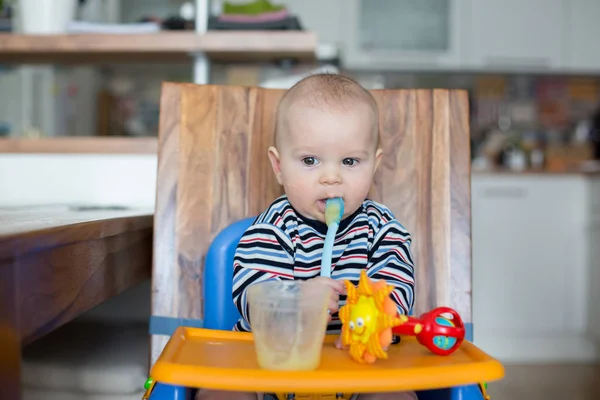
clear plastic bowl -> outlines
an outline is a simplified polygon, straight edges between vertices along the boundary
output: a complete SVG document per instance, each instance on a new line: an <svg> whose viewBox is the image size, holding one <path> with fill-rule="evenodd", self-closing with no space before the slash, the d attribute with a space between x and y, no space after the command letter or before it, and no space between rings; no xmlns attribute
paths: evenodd
<svg viewBox="0 0 600 400"><path fill-rule="evenodd" d="M329 300L331 288L325 285L307 285L302 281L267 281L252 285L248 290L249 316L253 334L258 363L261 368L273 370L312 370L317 368L320 363L322 347L327 325Z"/></svg>

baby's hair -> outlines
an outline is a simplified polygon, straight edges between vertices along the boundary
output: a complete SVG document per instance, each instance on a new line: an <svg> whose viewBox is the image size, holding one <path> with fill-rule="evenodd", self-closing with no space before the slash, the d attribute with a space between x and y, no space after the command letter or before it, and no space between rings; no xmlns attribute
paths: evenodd
<svg viewBox="0 0 600 400"><path fill-rule="evenodd" d="M373 131L376 136L378 141L378 132L379 116L377 103L371 93L357 82L351 78L333 73L315 73L304 78L291 87L282 97L278 105L275 126L275 143L277 146L277 138L283 125L283 119L290 107L295 104L299 104L318 107L324 106L343 109L362 104L367 106L371 111L373 115Z"/></svg>

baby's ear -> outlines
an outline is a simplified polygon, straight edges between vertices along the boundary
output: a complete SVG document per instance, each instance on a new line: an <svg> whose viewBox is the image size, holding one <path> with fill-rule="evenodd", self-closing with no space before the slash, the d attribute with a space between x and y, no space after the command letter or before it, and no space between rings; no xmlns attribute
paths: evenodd
<svg viewBox="0 0 600 400"><path fill-rule="evenodd" d="M375 158L375 165L374 172L376 171L380 163L381 159L383 155L383 150L380 148L379 147L376 151Z"/></svg>
<svg viewBox="0 0 600 400"><path fill-rule="evenodd" d="M281 171L280 157L278 151L275 147L271 146L268 150L268 156L270 160L273 170L280 185L282 184Z"/></svg>

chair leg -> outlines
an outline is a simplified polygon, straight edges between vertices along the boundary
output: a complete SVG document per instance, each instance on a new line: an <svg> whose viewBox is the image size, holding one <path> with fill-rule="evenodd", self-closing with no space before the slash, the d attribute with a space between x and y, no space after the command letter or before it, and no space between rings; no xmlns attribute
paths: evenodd
<svg viewBox="0 0 600 400"><path fill-rule="evenodd" d="M479 385L470 385L466 386L462 386L443 389L422 391L417 393L419 400L485 400Z"/></svg>
<svg viewBox="0 0 600 400"><path fill-rule="evenodd" d="M190 400L190 390L187 390L187 388L180 386L176 386L164 384L156 382L154 387L149 397L149 400Z"/></svg>

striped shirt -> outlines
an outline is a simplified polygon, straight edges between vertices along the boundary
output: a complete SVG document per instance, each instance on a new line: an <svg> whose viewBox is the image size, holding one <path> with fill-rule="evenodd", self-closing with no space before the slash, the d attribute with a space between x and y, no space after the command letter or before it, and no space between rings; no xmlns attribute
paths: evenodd
<svg viewBox="0 0 600 400"><path fill-rule="evenodd" d="M305 218L294 210L284 194L274 201L253 223L242 236L235 253L232 297L241 317L233 329L239 331L250 331L246 293L249 286L256 283L274 279L285 280L305 280L319 276L324 241L327 230L326 224L316 220ZM366 269L369 277L375 280L383 279L394 288L391 296L401 314L410 314L414 303L414 264L410 248L412 239L409 233L395 218L389 208L370 200L365 200L356 212L341 221L334 241L331 278L350 281L357 286L361 270ZM327 333L339 333L342 328L337 311L328 325ZM346 296L340 294L340 307L345 304Z"/></svg>

